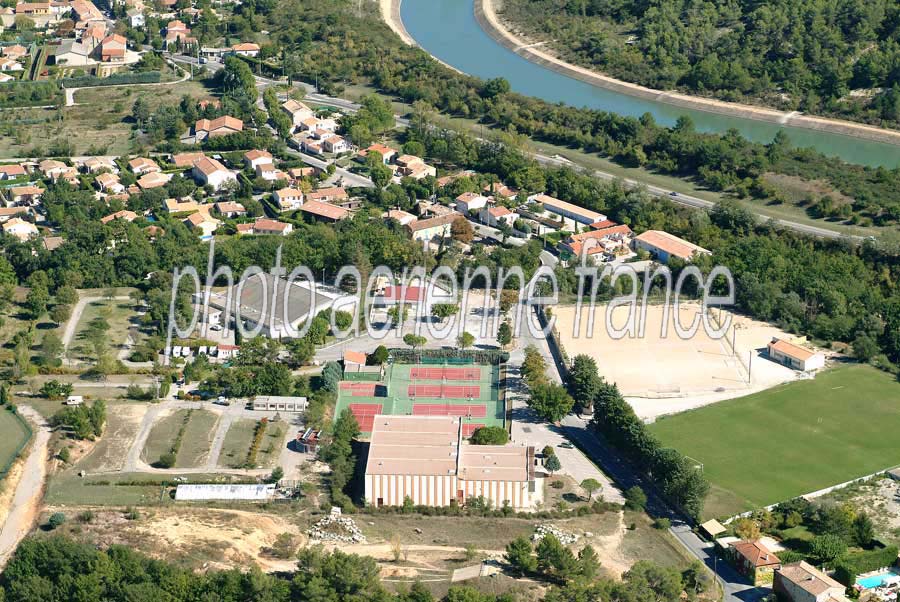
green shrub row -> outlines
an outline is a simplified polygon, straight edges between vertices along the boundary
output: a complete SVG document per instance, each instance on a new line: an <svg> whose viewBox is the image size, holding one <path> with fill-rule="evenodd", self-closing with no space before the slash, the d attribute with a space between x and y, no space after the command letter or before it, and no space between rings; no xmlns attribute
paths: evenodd
<svg viewBox="0 0 900 602"><path fill-rule="evenodd" d="M268 425L268 420L265 417L257 422L255 427L253 440L246 459L246 466L249 468L255 467L257 455Z"/></svg>
<svg viewBox="0 0 900 602"><path fill-rule="evenodd" d="M415 362L421 358L438 359L456 359L463 358L470 359L477 363L489 363L506 362L509 358L509 353L498 350L468 350L462 351L456 348L450 349L422 349L392 348L388 350L393 356L395 361L406 363L411 362Z"/></svg>
<svg viewBox="0 0 900 602"><path fill-rule="evenodd" d="M85 76L70 78L61 78L59 81L64 88L110 86L111 85L134 84L159 83L161 79L161 72L157 71L149 71L151 72L114 74L104 78L92 76Z"/></svg>
<svg viewBox="0 0 900 602"><path fill-rule="evenodd" d="M882 548L849 554L840 560L836 568L835 579L848 587L854 584L858 575L885 567L893 566L898 560L898 546L891 545Z"/></svg>

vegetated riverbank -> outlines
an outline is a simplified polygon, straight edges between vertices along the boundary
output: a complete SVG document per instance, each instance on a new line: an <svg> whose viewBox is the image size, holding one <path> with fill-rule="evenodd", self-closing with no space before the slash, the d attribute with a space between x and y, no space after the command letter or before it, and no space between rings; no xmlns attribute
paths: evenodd
<svg viewBox="0 0 900 602"><path fill-rule="evenodd" d="M406 29L402 21L400 14L400 8L402 0L379 0L379 8L382 18L391 30L407 45L420 48L419 44L415 40ZM460 70L435 57L431 57L446 67L458 73L462 73Z"/></svg>
<svg viewBox="0 0 900 602"><path fill-rule="evenodd" d="M900 145L900 131L886 129L840 120L803 115L795 112L789 113L771 109L653 89L616 79L564 61L540 49L519 37L508 28L496 14L501 0L474 0L475 19L488 35L500 44L523 58L559 73L602 88L644 99L697 110L832 133L891 144ZM400 0L391 0L396 4L398 13Z"/></svg>

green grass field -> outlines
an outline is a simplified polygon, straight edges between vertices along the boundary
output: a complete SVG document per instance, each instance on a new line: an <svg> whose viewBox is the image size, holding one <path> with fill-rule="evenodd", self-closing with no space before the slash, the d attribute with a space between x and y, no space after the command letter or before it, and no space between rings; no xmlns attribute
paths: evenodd
<svg viewBox="0 0 900 602"><path fill-rule="evenodd" d="M10 412L5 410L0 412L0 452L0 470L5 469L14 459L21 446L27 441L30 435L27 429L17 417Z"/></svg>
<svg viewBox="0 0 900 602"><path fill-rule="evenodd" d="M705 516L724 516L774 503L837 484L900 464L900 448L897 444L896 428L900 421L900 384L890 375L865 365L852 365L827 371L810 380L783 385L766 391L661 419L649 428L667 446L671 446L703 463L704 471L712 486L704 512Z"/></svg>
<svg viewBox="0 0 900 602"><path fill-rule="evenodd" d="M200 467L205 465L209 455L213 438L219 418L218 414L204 410L195 410L192 414L186 428L180 448L176 458L176 468Z"/></svg>
<svg viewBox="0 0 900 602"><path fill-rule="evenodd" d="M257 421L252 419L241 419L232 423L226 434L221 452L217 462L220 467L235 468L240 468L245 464L249 448L252 442L254 430Z"/></svg>

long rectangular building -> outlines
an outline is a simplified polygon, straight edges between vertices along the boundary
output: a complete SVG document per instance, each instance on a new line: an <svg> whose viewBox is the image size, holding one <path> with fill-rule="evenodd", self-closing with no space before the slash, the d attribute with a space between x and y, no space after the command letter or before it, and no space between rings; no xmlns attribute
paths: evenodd
<svg viewBox="0 0 900 602"><path fill-rule="evenodd" d="M464 442L461 417L449 416L377 415L374 420L365 474L365 497L368 504L379 506L400 506L408 496L415 505L447 506L453 503L464 505L468 499L483 496L498 508L507 503L516 510L532 508L542 501L542 488L536 484L534 466L534 448L496 445L478 446Z"/></svg>

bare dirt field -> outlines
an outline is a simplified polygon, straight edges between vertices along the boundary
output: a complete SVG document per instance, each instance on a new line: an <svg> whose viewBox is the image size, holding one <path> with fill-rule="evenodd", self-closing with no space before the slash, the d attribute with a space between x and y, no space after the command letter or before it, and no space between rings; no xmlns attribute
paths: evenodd
<svg viewBox="0 0 900 602"><path fill-rule="evenodd" d="M128 452L137 434L148 405L136 403L113 403L107 405L107 425L101 439L94 447L74 468L88 472L103 472L116 471L122 469Z"/></svg>
<svg viewBox="0 0 900 602"><path fill-rule="evenodd" d="M561 306L554 309L560 341L569 359L579 354L588 354L596 360L600 373L610 382L616 383L624 396L644 398L674 398L708 394L724 394L726 398L745 394L757 388L766 388L797 377L793 371L763 358L760 353L772 337L793 338L771 325L735 315L725 337L717 339L709 335L701 323L695 334L689 338L681 338L676 331L674 306L650 305L645 308L645 318L641 319L641 310L635 314L635 336L615 339L607 328L607 305L597 305L594 310L592 336L588 336L590 311L588 306L582 307L579 328L575 333L576 306ZM676 317L685 330L695 321L701 319L701 306L693 304L681 304ZM622 330L628 321L629 305L613 308L608 324ZM717 328L719 312L714 310L710 327ZM748 366L753 374L748 383ZM731 350L734 339L737 354ZM722 322L729 314L722 312ZM643 320L643 337L640 331Z"/></svg>
<svg viewBox="0 0 900 602"><path fill-rule="evenodd" d="M291 533L299 546L305 544L306 540L299 527L282 516L238 510L224 510L190 507L142 509L137 520L128 520L122 510L104 510L92 509L93 516L88 523L80 517L83 508L61 507L47 507L44 512L48 516L56 511L64 511L69 519L63 529L75 536L96 544L104 548L112 544L123 544L157 558L163 558L193 569L217 569L246 568L256 563L264 571L294 570L297 561L277 559L266 554L264 550L272 545L279 534Z"/></svg>

